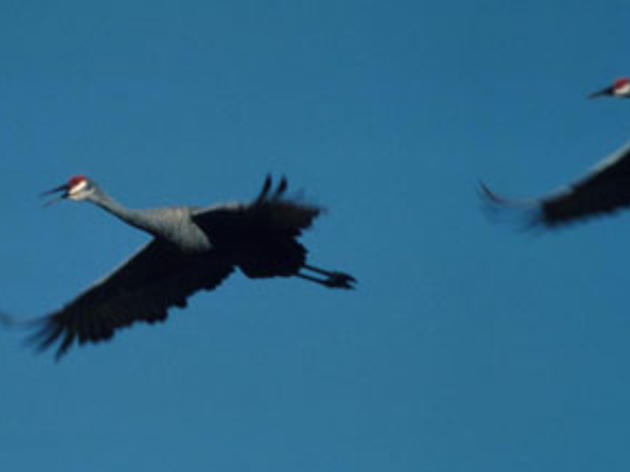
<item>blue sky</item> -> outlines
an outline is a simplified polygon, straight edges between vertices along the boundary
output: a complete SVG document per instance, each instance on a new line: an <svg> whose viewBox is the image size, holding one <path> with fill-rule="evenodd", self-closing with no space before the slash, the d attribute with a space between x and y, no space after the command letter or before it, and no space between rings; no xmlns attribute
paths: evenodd
<svg viewBox="0 0 630 472"><path fill-rule="evenodd" d="M166 325L125 330L108 344L75 349L59 364L22 346L20 332L4 332L0 343L0 462L6 470L70 470L377 471L628 470L630 311L627 305L629 213L550 233L530 234L488 222L481 210L475 187L481 178L498 191L513 196L540 196L574 179L630 138L628 102L608 100L587 101L585 95L630 72L628 57L630 13L625 2L468 2L276 1L20 2L8 0L0 8L0 184L3 190L0 209L6 220L0 251L1 309L26 318L55 310L134 251L148 237L87 204L66 203L43 209L35 195L78 173L88 174L123 204L140 207L253 198L267 172L288 175L291 186L330 210L303 239L315 264L351 271L361 282L356 293L328 291L296 279L252 281L237 273L215 292L195 295L186 310L173 310Z"/></svg>

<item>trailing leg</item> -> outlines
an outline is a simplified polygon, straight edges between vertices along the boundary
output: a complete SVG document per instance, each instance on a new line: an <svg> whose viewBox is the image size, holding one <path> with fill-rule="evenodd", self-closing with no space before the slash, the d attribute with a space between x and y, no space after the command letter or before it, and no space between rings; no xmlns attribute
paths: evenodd
<svg viewBox="0 0 630 472"><path fill-rule="evenodd" d="M330 271L304 264L303 268L312 272L326 276L322 279L303 273L297 273L296 275L304 279L319 283L327 287L332 288L354 289L355 288L353 284L356 283L356 279L349 274L337 271Z"/></svg>

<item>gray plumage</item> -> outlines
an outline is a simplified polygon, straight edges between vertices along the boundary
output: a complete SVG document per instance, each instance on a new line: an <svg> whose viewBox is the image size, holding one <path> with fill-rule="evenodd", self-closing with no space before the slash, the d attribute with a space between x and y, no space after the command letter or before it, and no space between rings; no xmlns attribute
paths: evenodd
<svg viewBox="0 0 630 472"><path fill-rule="evenodd" d="M37 330L30 338L41 351L59 341L56 358L60 358L77 339L79 344L109 340L118 329L138 321L152 323L165 320L171 306L185 307L187 298L198 290L213 290L238 267L247 277L254 278L295 276L331 288L351 289L356 281L350 274L326 270L306 264L306 249L296 239L321 212L321 208L283 198L288 182L283 178L273 193L271 178L267 177L260 193L254 202L217 205L205 208L183 206L144 210L127 209L114 201L93 182L82 176L77 176L46 194L62 192L61 198L92 202L129 224L151 234L154 238L109 275L98 281L61 309L28 325L37 325Z"/></svg>

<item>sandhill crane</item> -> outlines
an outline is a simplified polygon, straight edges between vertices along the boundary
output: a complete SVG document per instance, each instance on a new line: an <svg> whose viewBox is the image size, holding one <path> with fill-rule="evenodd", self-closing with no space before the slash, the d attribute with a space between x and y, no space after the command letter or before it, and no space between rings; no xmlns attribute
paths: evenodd
<svg viewBox="0 0 630 472"><path fill-rule="evenodd" d="M630 142L616 152L601 161L582 179L572 184L567 188L549 196L538 199L526 201L519 201L506 199L494 193L485 184L481 184L482 195L492 204L507 208L525 210L528 217L528 223L532 225L542 224L548 227L553 227L574 221L613 212L624 207L630 206ZM587 96L593 98L608 96L630 98L630 78L622 77L615 80L611 85Z"/></svg>
<svg viewBox="0 0 630 472"><path fill-rule="evenodd" d="M143 210L128 209L118 204L87 177L80 175L69 179L67 183L48 191L44 195L58 194L51 202L66 199L78 201L84 200L95 204L129 224L152 235L153 239L110 274L97 282L55 313L25 323L37 329L30 338L42 351L60 339L56 352L56 360L63 356L75 340L80 344L109 340L118 329L140 321L151 323L165 320L169 307L186 307L188 297L199 290L213 290L237 267L249 278L284 277L295 276L329 288L352 289L356 279L347 273L325 270L306 263L306 248L295 240L321 212L321 208L284 198L288 183L284 177L273 191L271 177L267 176L261 192L253 202L214 205L206 208L183 206ZM21 323L4 314L3 321Z"/></svg>

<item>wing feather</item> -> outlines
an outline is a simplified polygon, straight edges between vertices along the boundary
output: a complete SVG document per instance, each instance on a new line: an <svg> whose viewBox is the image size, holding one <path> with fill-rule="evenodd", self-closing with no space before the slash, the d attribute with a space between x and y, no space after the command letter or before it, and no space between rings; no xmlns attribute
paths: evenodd
<svg viewBox="0 0 630 472"><path fill-rule="evenodd" d="M154 239L110 274L97 282L60 310L40 320L39 329L29 339L36 344L39 350L45 350L55 342L61 340L56 352L57 359L64 355L75 339L81 344L106 340L111 338L116 330L139 321L152 323L166 320L169 307L185 305L187 297L200 289L211 290L217 286L233 271L233 267L218 252L213 250L203 253L185 254L166 241Z"/></svg>
<svg viewBox="0 0 630 472"><path fill-rule="evenodd" d="M250 204L224 204L196 211L192 216L193 221L204 231L214 246L229 254L246 276L256 278L261 277L288 276L296 274L305 262L306 250L296 239L303 231L311 226L313 221L323 210L319 207L292 200L284 197L288 186L286 178L282 177L277 187L271 192L272 182L268 175L259 196Z"/></svg>
<svg viewBox="0 0 630 472"><path fill-rule="evenodd" d="M544 223L549 226L554 226L576 220L613 212L624 207L630 206L630 142L622 148L595 166L591 173L581 180L573 184L565 191L541 200L542 218Z"/></svg>
<svg viewBox="0 0 630 472"><path fill-rule="evenodd" d="M262 190L257 198L249 204L237 203L218 205L198 210L192 214L193 221L205 231L213 243L220 244L236 236L244 234L249 230L281 232L292 237L299 236L302 231L310 227L314 219L323 211L321 207L283 198L288 186L286 178L282 178L276 189L270 194L272 184L270 176L266 177Z"/></svg>
<svg viewBox="0 0 630 472"><path fill-rule="evenodd" d="M507 199L494 193L482 183L481 188L481 194L489 205L489 209L504 209L520 217L528 228L541 224L550 227L554 227L589 218L614 212L630 205L630 142L619 150L600 162L584 178L549 196L536 200L517 200Z"/></svg>

